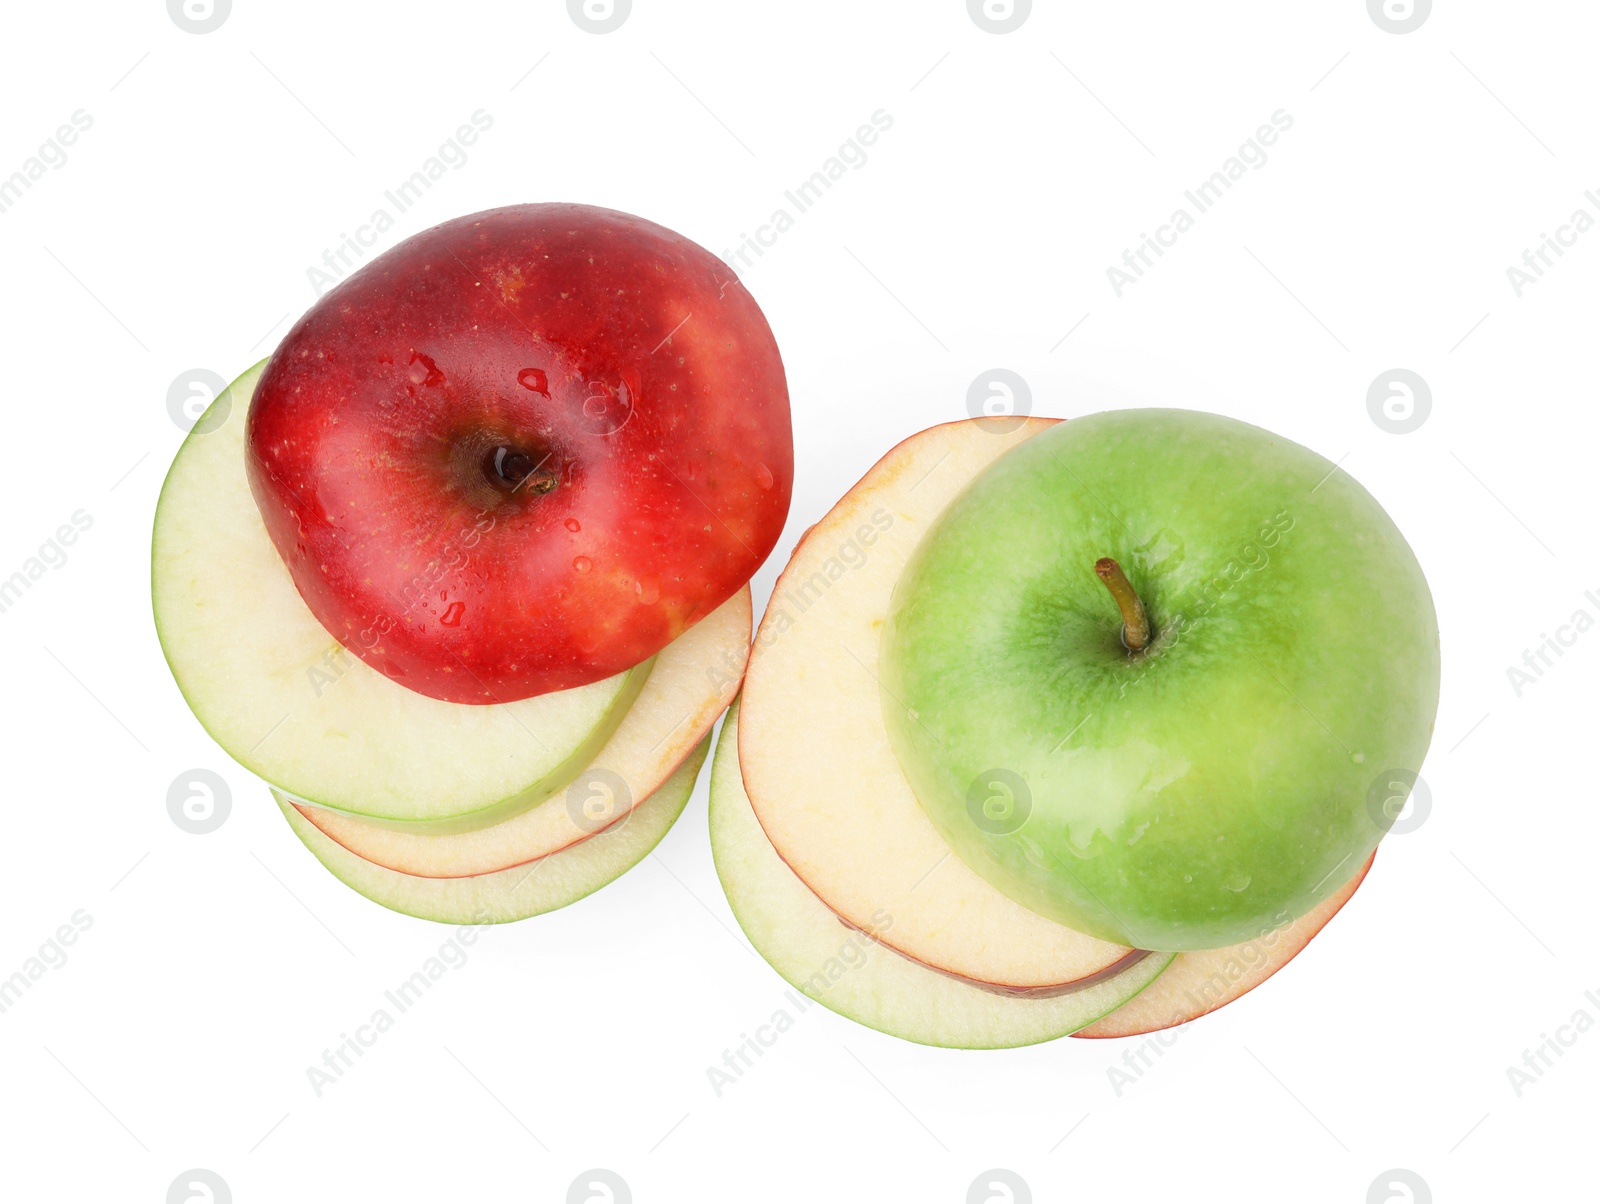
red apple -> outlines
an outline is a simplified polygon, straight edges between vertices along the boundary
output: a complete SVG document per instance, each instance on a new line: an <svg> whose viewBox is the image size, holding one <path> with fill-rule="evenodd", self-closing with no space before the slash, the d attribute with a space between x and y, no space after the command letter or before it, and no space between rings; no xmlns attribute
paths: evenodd
<svg viewBox="0 0 1600 1204"><path fill-rule="evenodd" d="M422 694L463 704L505 702L597 681L644 661L735 593L765 560L784 525L792 489L792 442L786 382L778 348L760 310L732 272L709 252L664 227L618 212L570 203L502 208L450 221L406 240L329 292L295 325L271 358L250 407L247 462L251 488L273 541L310 610L345 647L383 674Z"/></svg>

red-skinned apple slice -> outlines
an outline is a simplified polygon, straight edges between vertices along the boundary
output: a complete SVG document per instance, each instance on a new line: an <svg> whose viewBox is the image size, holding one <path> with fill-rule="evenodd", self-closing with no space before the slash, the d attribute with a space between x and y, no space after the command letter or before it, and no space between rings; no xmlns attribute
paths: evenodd
<svg viewBox="0 0 1600 1204"><path fill-rule="evenodd" d="M202 725L231 756L281 790L307 801L387 822L425 824L437 830L485 826L529 807L590 763L618 725L648 674L648 665L592 685L501 705L481 706L444 702L407 689L348 655L306 607L268 535L246 482L244 447L247 407L262 366L257 364L214 401L180 448L163 486L155 517L152 552L152 600L158 634L177 684Z"/></svg>
<svg viewBox="0 0 1600 1204"><path fill-rule="evenodd" d="M288 332L262 376L249 417L249 481L270 535L311 611L345 648L381 673L429 697L464 703L502 703L601 681L648 659L734 594L762 564L784 526L791 492L792 452L788 398L779 350L758 307L734 274L705 249L661 226L624 213L571 203L500 208L446 222L400 243L327 293ZM467 547L459 532L480 532Z"/></svg>
<svg viewBox="0 0 1600 1204"><path fill-rule="evenodd" d="M760 955L797 990L843 1016L888 1034L923 1044L962 1048L1002 1048L1028 1045L1066 1035L1138 997L1174 958L1172 953L1151 953L1118 972L1069 993L1037 996L1001 993L920 965L880 943L894 925L874 940L844 924L789 867L773 847L753 811L739 769L739 707L725 721L713 767L710 807L712 848L718 875L737 921Z"/></svg>
<svg viewBox="0 0 1600 1204"><path fill-rule="evenodd" d="M802 540L776 586L752 650L742 701L740 763L756 816L783 861L842 919L927 967L1008 990L1050 993L1073 989L1130 965L1142 953L1078 933L1022 907L969 869L940 837L913 794L888 741L876 675L880 632L896 581L919 541L947 506L984 467L1055 420L979 420L937 425L894 447Z"/></svg>
<svg viewBox="0 0 1600 1204"><path fill-rule="evenodd" d="M512 922L567 906L617 879L654 849L680 815L690 797L710 744L708 735L654 793L618 822L580 842L532 863L467 878L440 879L415 877L370 864L326 838L281 796L278 804L298 837L333 875L358 893L394 911L442 923L465 925Z"/></svg>
<svg viewBox="0 0 1600 1204"><path fill-rule="evenodd" d="M410 832L371 823L320 808L299 806L300 814L331 840L365 860L407 875L430 878L457 878L494 872L554 854L605 828L654 793L695 748L736 695L749 649L752 615L751 595L748 585L660 652L645 686L606 745L574 781L524 813L490 827L462 833Z"/></svg>
<svg viewBox="0 0 1600 1204"><path fill-rule="evenodd" d="M1252 941L1222 949L1180 953L1157 981L1123 1006L1073 1035L1085 1038L1108 1038L1140 1035L1184 1024L1233 1002L1265 982L1297 956L1353 896L1372 866L1371 856L1356 875L1338 891L1305 915L1271 930Z"/></svg>

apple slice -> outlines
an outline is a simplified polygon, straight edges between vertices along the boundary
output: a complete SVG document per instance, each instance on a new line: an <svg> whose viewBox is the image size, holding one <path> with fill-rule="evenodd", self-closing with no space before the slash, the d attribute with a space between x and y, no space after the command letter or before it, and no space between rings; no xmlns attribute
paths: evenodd
<svg viewBox="0 0 1600 1204"><path fill-rule="evenodd" d="M877 680L879 637L897 579L921 538L948 505L988 464L1056 421L1030 418L1014 428L985 418L936 426L909 438L888 453L801 541L775 587L750 656L743 696L740 762L755 812L774 847L800 878L841 918L917 961L952 974L1014 990L1058 991L1115 971L1140 955L1126 947L1087 936L1023 908L971 870L939 835L910 788L888 739Z"/></svg>
<svg viewBox="0 0 1600 1204"><path fill-rule="evenodd" d="M399 873L364 861L325 836L279 793L278 804L297 835L332 874L361 895L395 911L440 923L477 924L515 921L564 907L610 883L644 858L657 845L685 808L710 745L707 735L656 792L618 822L571 847L558 851L536 862L478 876L452 879L423 878Z"/></svg>
<svg viewBox="0 0 1600 1204"><path fill-rule="evenodd" d="M653 793L700 742L737 693L749 649L752 615L749 585L667 646L658 656L646 685L604 748L573 781L527 811L489 827L461 833L398 830L320 808L300 805L299 812L330 839L366 860L402 873L429 878L455 878L488 873L533 861L572 845L611 823Z"/></svg>
<svg viewBox="0 0 1600 1204"><path fill-rule="evenodd" d="M248 485L244 457L247 409L263 365L258 363L216 399L185 440L165 480L154 520L152 590L157 631L177 684L203 727L242 765L302 801L385 821L465 829L495 822L530 806L588 765L616 728L649 674L649 664L586 686L494 706L443 702L405 688L349 654L307 609L269 536ZM424 581L430 565L419 563L416 570Z"/></svg>
<svg viewBox="0 0 1600 1204"><path fill-rule="evenodd" d="M1073 1034L1085 1038L1106 1038L1140 1035L1187 1023L1238 999L1266 981L1304 949L1358 889L1372 866L1374 853L1351 880L1308 913L1249 942L1220 949L1179 953L1166 971L1149 989L1102 1019Z"/></svg>
<svg viewBox="0 0 1600 1204"><path fill-rule="evenodd" d="M1066 1035L1127 1004L1161 974L1175 955L1151 952L1120 971L1073 992L1037 998L993 990L916 963L881 943L894 926L873 939L843 923L780 858L754 813L739 766L739 709L736 705L724 723L713 766L710 807L711 840L716 869L737 921L758 952L796 989L839 1014L890 1035L928 1045L979 1049L1028 1045Z"/></svg>

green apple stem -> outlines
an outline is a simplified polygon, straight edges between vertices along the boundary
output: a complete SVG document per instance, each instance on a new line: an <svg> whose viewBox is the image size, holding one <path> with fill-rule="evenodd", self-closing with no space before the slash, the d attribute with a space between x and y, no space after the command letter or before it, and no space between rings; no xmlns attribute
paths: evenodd
<svg viewBox="0 0 1600 1204"><path fill-rule="evenodd" d="M1145 648L1149 639L1149 624L1144 606L1116 559L1105 557L1095 563L1094 570L1106 586L1120 609L1123 619L1122 641L1130 653L1137 653Z"/></svg>

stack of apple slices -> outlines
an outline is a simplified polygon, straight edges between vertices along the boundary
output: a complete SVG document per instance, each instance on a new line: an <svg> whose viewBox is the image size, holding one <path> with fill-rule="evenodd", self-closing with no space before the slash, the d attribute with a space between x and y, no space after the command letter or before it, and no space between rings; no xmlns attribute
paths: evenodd
<svg viewBox="0 0 1600 1204"><path fill-rule="evenodd" d="M280 807L297 835L335 876L366 897L399 912L448 923L510 922L567 905L620 876L653 848L683 810L709 747L709 730L736 693L751 639L751 596L747 585L646 663L602 681L504 704L476 705L440 700L404 687L346 651L308 609L266 529L246 478L246 416L264 364L257 364L219 396L179 450L158 503L153 544L153 600L158 632L175 679L201 724L234 758L271 784Z"/></svg>
<svg viewBox="0 0 1600 1204"><path fill-rule="evenodd" d="M1054 424L1048 420L997 423L982 419L934 427L899 444L806 535L780 579L755 641L740 702L723 727L713 769L710 824L716 868L732 908L751 942L789 983L836 1012L895 1036L932 1045L979 1048L1025 1045L1073 1033L1097 1037L1130 1035L1177 1025L1240 997L1288 962L1353 894L1366 868L1308 913L1242 946L1178 954L1147 952L1088 936L1016 903L951 852L909 784L891 743L880 699L879 647L897 580L950 501L1002 455Z"/></svg>

